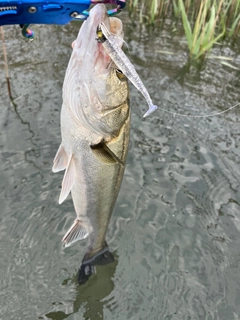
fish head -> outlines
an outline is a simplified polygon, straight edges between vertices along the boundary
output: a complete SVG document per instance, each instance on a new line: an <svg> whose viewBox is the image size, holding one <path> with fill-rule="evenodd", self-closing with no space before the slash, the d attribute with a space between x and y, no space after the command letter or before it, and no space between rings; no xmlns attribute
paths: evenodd
<svg viewBox="0 0 240 320"><path fill-rule="evenodd" d="M101 43L97 42L97 31L100 24L103 22L110 32L116 36L116 41L121 48L123 41L123 26L121 20L117 18L108 16L106 8L104 4L97 4L90 10L88 19L85 21L80 29L78 36L73 46L73 50L66 73L63 88L63 104L68 107L79 121L92 132L96 133L104 138L112 134L114 135L121 127L128 115L129 111L127 106L125 111L121 112L117 111L121 105L125 104L128 99L128 87L127 80L114 64ZM114 115L116 109L117 115ZM113 121L113 114L115 119Z"/></svg>

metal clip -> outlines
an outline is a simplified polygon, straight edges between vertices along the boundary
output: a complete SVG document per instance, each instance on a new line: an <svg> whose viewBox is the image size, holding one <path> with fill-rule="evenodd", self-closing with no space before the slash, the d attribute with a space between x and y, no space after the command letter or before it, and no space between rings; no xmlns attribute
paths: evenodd
<svg viewBox="0 0 240 320"><path fill-rule="evenodd" d="M33 41L34 36L34 32L30 29L27 27L30 25L26 24L20 24L20 26L22 30L22 35L26 38L31 41L32 39Z"/></svg>
<svg viewBox="0 0 240 320"><path fill-rule="evenodd" d="M109 16L113 16L117 14L122 11L126 4L125 0L91 0L91 4L99 4L97 3L104 4L108 4L117 5L117 7L113 9L111 9L107 11ZM85 10L82 13L76 17L75 20L85 20L88 18L89 14L89 12Z"/></svg>

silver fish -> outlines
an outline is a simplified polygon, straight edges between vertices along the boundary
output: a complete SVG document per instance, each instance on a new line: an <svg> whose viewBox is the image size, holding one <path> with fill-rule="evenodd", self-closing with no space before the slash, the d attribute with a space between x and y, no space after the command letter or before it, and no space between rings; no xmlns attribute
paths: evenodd
<svg viewBox="0 0 240 320"><path fill-rule="evenodd" d="M155 111L158 107L155 105L153 103L148 92L132 64L128 58L124 53L119 45L119 39L117 35L109 31L107 27L104 22L99 24L97 33L98 39L97 37L98 42L102 44L108 54L117 66L123 73L132 83L142 94L145 98L149 106L149 110L142 116L145 117L151 113Z"/></svg>
<svg viewBox="0 0 240 320"><path fill-rule="evenodd" d="M118 70L105 50L96 40L96 34L97 26L103 22L119 39L123 38L122 21L116 18L109 18L104 4L99 4L91 9L88 19L83 23L76 40L66 73L63 86L63 103L61 113L61 129L62 141L54 160L53 172L65 170L59 201L60 205L67 197L71 193L77 217L73 224L62 239L66 247L77 241L88 237L88 246L83 261L85 263L102 254L105 258L108 248L105 237L110 218L118 195L124 171L129 141L130 114L129 105L129 93L127 79L122 74L121 70Z"/></svg>

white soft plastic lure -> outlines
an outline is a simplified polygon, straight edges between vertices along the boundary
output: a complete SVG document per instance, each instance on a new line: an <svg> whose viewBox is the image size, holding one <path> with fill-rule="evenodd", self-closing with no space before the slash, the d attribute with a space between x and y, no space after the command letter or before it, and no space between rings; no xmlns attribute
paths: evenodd
<svg viewBox="0 0 240 320"><path fill-rule="evenodd" d="M115 64L122 72L132 83L142 94L145 98L149 106L148 111L142 117L146 117L157 109L158 107L154 105L147 90L136 71L133 65L125 54L122 50L118 40L117 36L112 34L108 29L104 23L100 23L97 30L97 37L98 35L97 41L102 44L107 53Z"/></svg>

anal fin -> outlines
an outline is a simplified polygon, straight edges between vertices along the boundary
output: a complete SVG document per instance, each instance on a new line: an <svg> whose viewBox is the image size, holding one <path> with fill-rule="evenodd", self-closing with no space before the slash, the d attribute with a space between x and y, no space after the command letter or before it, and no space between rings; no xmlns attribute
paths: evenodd
<svg viewBox="0 0 240 320"><path fill-rule="evenodd" d="M98 160L107 164L114 164L118 163L122 165L124 165L123 161L118 158L114 153L114 152L110 150L110 149L104 142L100 142L100 143L96 145L92 145L91 148L94 154Z"/></svg>
<svg viewBox="0 0 240 320"><path fill-rule="evenodd" d="M73 225L72 225L65 235L62 240L65 244L65 247L67 247L71 245L77 241L80 240L84 239L88 236L88 232L86 227L85 227L81 221L77 220L76 219Z"/></svg>

